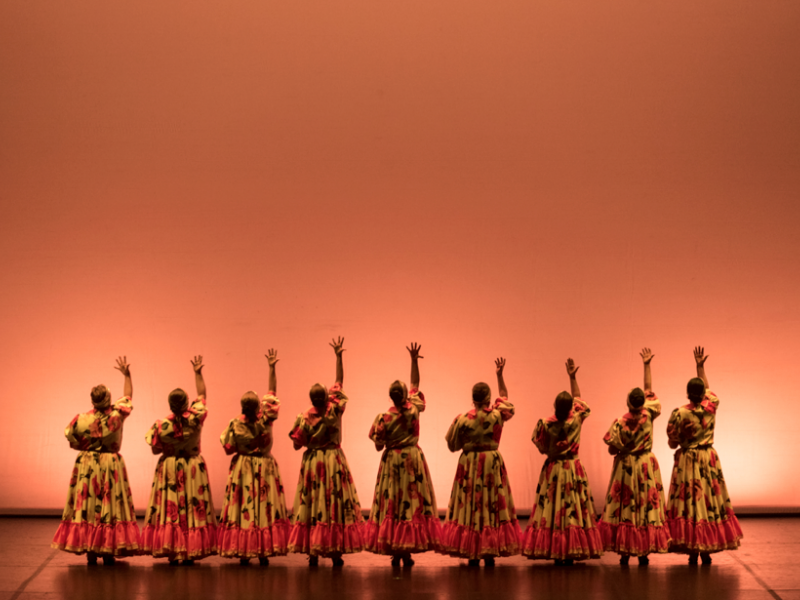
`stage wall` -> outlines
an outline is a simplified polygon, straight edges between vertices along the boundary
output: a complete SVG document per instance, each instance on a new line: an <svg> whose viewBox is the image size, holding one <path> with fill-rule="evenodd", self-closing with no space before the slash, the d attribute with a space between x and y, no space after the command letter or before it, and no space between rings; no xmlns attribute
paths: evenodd
<svg viewBox="0 0 800 600"><path fill-rule="evenodd" d="M428 400L420 442L430 464L440 508L446 507L457 458L447 450L443 437L454 416L469 409L471 384L484 379L495 389L493 358L507 357L507 385L518 412L504 429L501 445L518 509L530 511L542 458L529 441L536 419L550 414L555 394L569 386L563 361L574 356L584 397L594 409L584 428L581 452L598 504L602 503L612 461L601 438L642 376L639 348L652 346L654 385L667 413L657 422L655 448L667 481L672 462L665 435L668 412L685 401L685 382L694 375L693 344L706 345L710 386L721 398L716 442L735 507L800 508L800 484L788 466L800 449L794 393L800 332L797 224L800 216L800 3L780 0L479 2L474 0L173 2L50 2L7 0L0 5L0 419L0 510L62 507L74 456L62 432L75 413L90 409L89 388L103 381L119 397L123 378L113 369L115 356L125 353L132 365L135 411L126 423L123 449L138 509L145 508L156 458L143 441L148 426L168 412L166 395L174 387L194 388L189 358L204 355L210 410L202 443L219 509L229 462L218 441L245 390L267 391L266 349L276 347L282 415L275 425L275 450L291 505L300 459L286 435L313 382L334 383L333 335L346 336L344 446L365 508L369 506L379 459L366 434L375 415L389 406L388 384L409 377L408 342L422 343L422 387Z"/></svg>

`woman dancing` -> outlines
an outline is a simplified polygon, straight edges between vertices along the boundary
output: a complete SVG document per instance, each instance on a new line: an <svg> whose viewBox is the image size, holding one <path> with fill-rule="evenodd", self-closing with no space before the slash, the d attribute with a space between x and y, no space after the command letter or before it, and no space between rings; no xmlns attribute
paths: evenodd
<svg viewBox="0 0 800 600"><path fill-rule="evenodd" d="M425 397L419 389L420 378L418 360L421 347L413 342L407 349L411 357L410 393L404 382L397 380L390 385L389 392L393 405L388 411L377 415L368 435L379 451L383 450L369 519L364 527L366 549L372 553L392 555L391 566L400 566L401 558L405 567L415 564L410 554L439 549L441 530L431 477L423 452L418 446L420 413L425 410Z"/></svg>

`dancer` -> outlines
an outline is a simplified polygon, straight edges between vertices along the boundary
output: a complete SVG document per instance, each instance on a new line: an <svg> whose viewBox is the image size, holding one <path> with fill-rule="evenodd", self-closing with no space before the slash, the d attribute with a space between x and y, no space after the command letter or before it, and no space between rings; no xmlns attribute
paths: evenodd
<svg viewBox="0 0 800 600"><path fill-rule="evenodd" d="M330 344L336 355L336 383L330 390L317 383L310 390L311 408L297 417L289 435L296 449L307 448L303 455L299 479L296 491L289 545L289 552L309 554L309 566L317 566L319 557L331 557L334 566L343 566L342 554L360 552L364 547L361 530L363 519L356 489L344 453L340 447L342 418L348 399L342 390L343 376L343 338L339 337Z"/></svg>
<svg viewBox="0 0 800 600"><path fill-rule="evenodd" d="M519 554L521 532L516 516L514 503L503 459L498 449L504 423L514 415L514 406L509 401L503 373L506 362L502 357L495 360L499 397L492 406L490 386L482 382L475 384L472 390L473 408L453 421L446 436L449 449L453 452L463 450L459 460L442 534L442 553L469 559L469 566L478 566L483 558L485 566L494 566L495 557Z"/></svg>
<svg viewBox="0 0 800 600"><path fill-rule="evenodd" d="M555 399L555 415L538 422L531 438L539 451L547 456L540 475L535 505L524 537L522 553L530 559L553 559L556 565L572 565L573 561L599 557L603 554L601 537L596 525L596 516L592 495L587 477L578 456L582 423L591 414L588 406L581 398L576 375L578 368L570 357L565 364L570 380L571 394L563 390Z"/></svg>
<svg viewBox="0 0 800 600"><path fill-rule="evenodd" d="M699 554L704 565L712 564L710 553L737 549L743 535L728 494L718 454L713 447L716 412L719 406L719 399L710 389L704 367L708 356L704 354L704 348L698 346L693 350L698 375L687 383L687 395L690 403L674 410L670 417L667 431L670 448L677 448L672 474L666 516L672 539L670 551L689 554L689 564L697 564Z"/></svg>
<svg viewBox="0 0 800 600"><path fill-rule="evenodd" d="M418 446L420 412L425 410L425 397L419 389L420 379L418 361L421 347L414 342L407 348L411 357L411 391L407 389L406 384L398 380L390 384L389 395L394 405L388 411L378 415L368 433L378 451L384 450L379 470L369 519L364 528L366 550L378 554L392 555L391 566L400 566L401 558L405 567L415 564L410 554L439 549L441 530L435 496L429 471L423 452Z"/></svg>
<svg viewBox="0 0 800 600"><path fill-rule="evenodd" d="M664 494L658 461L651 451L653 440L653 420L661 414L661 404L652 390L651 361L654 356L649 348L643 348L640 354L644 365L644 390L637 387L630 391L627 398L629 412L613 422L603 439L608 446L609 453L615 456L603 515L599 524L605 550L620 553L620 565L627 565L631 556L636 556L640 565L649 565L648 553L666 553L669 548L670 534L666 523Z"/></svg>
<svg viewBox="0 0 800 600"><path fill-rule="evenodd" d="M241 398L242 415L230 421L220 440L226 453L234 455L231 461L218 534L219 554L231 558L239 557L242 565L248 564L251 558L257 558L262 566L268 565L270 556L287 554L289 528L283 487L277 463L271 455L273 422L278 418L280 400L276 397L277 387L276 368L277 352L271 348L266 355L269 365L269 391L260 402L255 392L248 391Z"/></svg>
<svg viewBox="0 0 800 600"><path fill-rule="evenodd" d="M144 553L157 557L167 557L172 566L181 561L185 565L191 565L194 561L217 553L215 513L213 507L206 465L200 453L201 431L207 415L206 402L206 388L202 373L203 366L202 356L195 356L191 362L195 375L197 398L190 406L187 393L179 387L170 393L168 399L171 412L165 419L156 421L146 435L146 441L152 448L153 453L162 455L157 464L142 537Z"/></svg>
<svg viewBox="0 0 800 600"><path fill-rule="evenodd" d="M124 396L112 405L110 392L105 385L97 385L91 391L92 411L76 415L64 431L72 449L80 450L73 469L66 503L61 522L52 541L51 547L77 554L86 553L88 564L95 565L99 554L107 566L115 563L115 557L137 554L140 546L140 534L137 524L124 459L119 453L121 447L124 421L132 410L132 382L128 360L124 356L116 359L116 367L124 376Z"/></svg>

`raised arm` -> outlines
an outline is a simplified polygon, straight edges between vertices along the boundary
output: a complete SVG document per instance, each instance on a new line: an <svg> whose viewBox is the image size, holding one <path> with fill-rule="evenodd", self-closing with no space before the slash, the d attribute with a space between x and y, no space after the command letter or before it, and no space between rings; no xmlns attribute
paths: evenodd
<svg viewBox="0 0 800 600"><path fill-rule="evenodd" d="M652 391L652 379L650 362L654 356L649 348L645 347L640 353L644 366L644 390L646 393Z"/></svg>
<svg viewBox="0 0 800 600"><path fill-rule="evenodd" d="M206 387L202 373L203 366L203 360L201 355L196 355L191 361L195 375L197 394L198 398L205 398L206 394Z"/></svg>
<svg viewBox="0 0 800 600"><path fill-rule="evenodd" d="M125 378L123 395L132 399L132 394L133 392L131 375L130 370L130 366L127 362L126 356L123 356L116 359L117 366L115 368L123 374Z"/></svg>
<svg viewBox="0 0 800 600"><path fill-rule="evenodd" d="M573 398L581 396L579 386L577 382L576 375L579 367L575 365L573 358L568 358L566 364L566 368L570 379L571 393Z"/></svg>
<svg viewBox="0 0 800 600"><path fill-rule="evenodd" d="M694 357L696 362L697 376L702 379L705 385L706 389L709 389L709 383L705 372L704 365L705 361L707 360L708 356L704 354L704 347L697 346L694 350Z"/></svg>
<svg viewBox="0 0 800 600"><path fill-rule="evenodd" d="M276 349L269 349L266 355L269 365L269 394L276 395L277 391L276 364L278 361Z"/></svg>
<svg viewBox="0 0 800 600"><path fill-rule="evenodd" d="M407 347L411 357L411 370L410 381L412 389L419 389L420 377L418 359L425 358L420 355L421 347L418 343L412 342L409 348Z"/></svg>
<svg viewBox="0 0 800 600"><path fill-rule="evenodd" d="M343 363L342 354L344 351L343 344L344 338L340 336L338 339L334 338L330 344L333 348L336 355L336 384L342 387L343 381Z"/></svg>
<svg viewBox="0 0 800 600"><path fill-rule="evenodd" d="M500 397L507 398L508 396L508 391L505 384L503 374L504 369L506 362L505 358L500 357L495 360L497 380L498 384L498 393Z"/></svg>

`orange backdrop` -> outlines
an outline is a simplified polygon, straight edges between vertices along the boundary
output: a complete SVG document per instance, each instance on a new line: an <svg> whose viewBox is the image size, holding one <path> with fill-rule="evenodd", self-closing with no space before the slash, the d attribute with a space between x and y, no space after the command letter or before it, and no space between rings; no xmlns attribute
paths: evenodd
<svg viewBox="0 0 800 600"><path fill-rule="evenodd" d="M529 440L536 419L551 413L554 396L569 384L562 363L570 355L580 364L579 381L593 412L584 429L581 454L600 505L612 462L600 438L641 379L640 346L654 348L654 386L668 411L683 402L685 382L693 375L692 345L706 345L711 386L722 399L716 439L735 507L799 508L800 482L785 471L800 448L793 391L800 332L797 224L800 217L800 3L781 0L478 1L474 0L211 1L53 2L6 0L0 4L0 365L0 476L0 509L61 507L74 458L62 431L75 413L89 409L90 386L104 381L120 396L122 377L112 368L119 353L132 362L135 410L126 424L124 450L137 507L144 509L156 460L142 438L154 419L166 415L168 390L193 386L190 356L205 355L210 412L202 442L218 509L221 505L228 462L217 440L246 390L267 391L266 348L277 347L282 416L275 425L275 450L291 502L300 461L286 434L314 382L333 383L334 355L327 343L334 334L346 336L345 388L350 397L344 442L364 507L369 505L379 458L366 436L374 415L388 406L388 383L408 376L407 342L423 344L422 385L429 402L420 437L444 508L457 461L442 440L453 416L470 408L470 386L480 379L494 385L493 358L507 356L507 383L518 414L505 428L502 444L518 509L530 510L542 461ZM663 417L657 426L656 451L667 478L671 465Z"/></svg>

